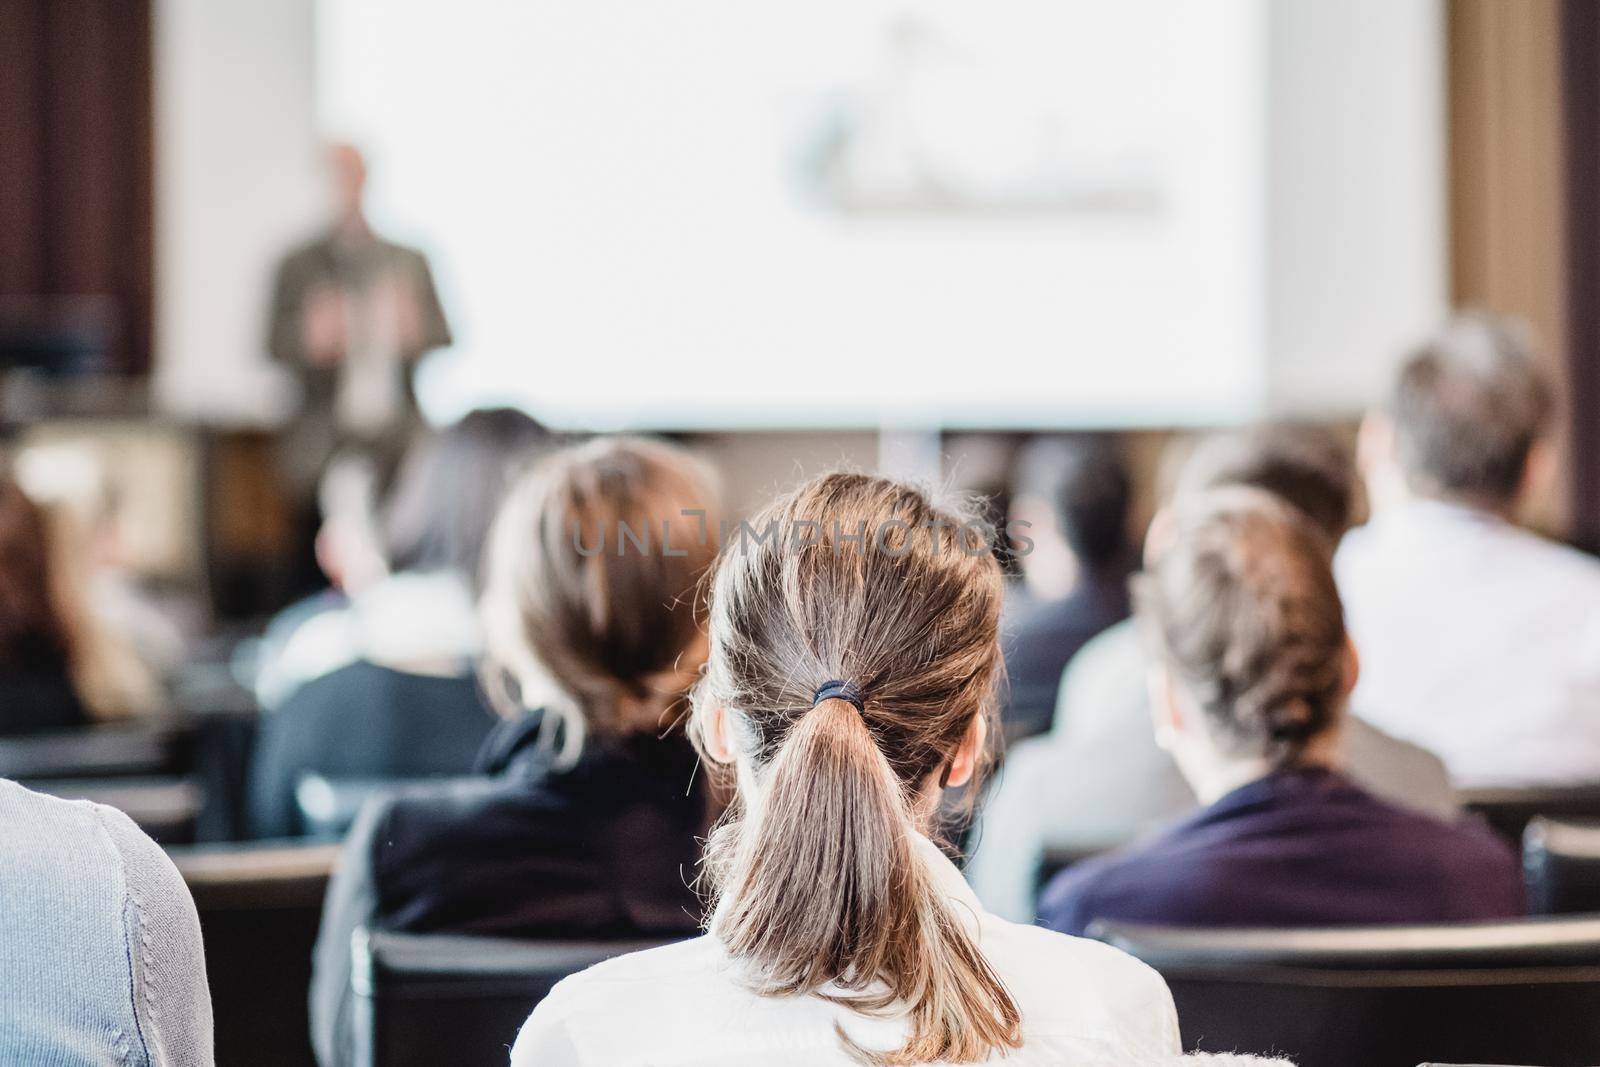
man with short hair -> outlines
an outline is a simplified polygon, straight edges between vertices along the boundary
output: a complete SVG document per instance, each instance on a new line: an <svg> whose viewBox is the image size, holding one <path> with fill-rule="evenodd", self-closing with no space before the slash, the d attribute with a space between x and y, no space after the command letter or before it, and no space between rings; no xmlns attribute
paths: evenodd
<svg viewBox="0 0 1600 1067"><path fill-rule="evenodd" d="M1086 854L1122 845L1150 829L1194 811L1197 797L1152 733L1147 684L1148 653L1131 619L1114 625L1085 645L1064 671L1053 733L1025 741L1010 750L982 809L967 875L988 910L1015 921L1031 921L1039 877L1047 851ZM1178 500L1219 487L1244 486L1269 492L1304 513L1332 545L1349 525L1355 477L1346 448L1327 432L1304 426L1269 424L1206 438L1189 454L1176 480L1174 495ZM1375 795L1406 808L1449 820L1460 810L1442 762L1422 749L1391 737L1352 714L1345 724L1343 741L1350 776Z"/></svg>
<svg viewBox="0 0 1600 1067"><path fill-rule="evenodd" d="M1363 654L1362 673L1352 704L1377 726L1440 754L1459 786L1554 784L1600 780L1600 561L1519 528L1513 520L1543 461L1553 406L1551 387L1534 361L1524 329L1505 319L1473 314L1455 319L1403 364L1387 404L1367 416L1359 455L1373 505L1373 519L1344 540L1335 563L1352 637Z"/></svg>

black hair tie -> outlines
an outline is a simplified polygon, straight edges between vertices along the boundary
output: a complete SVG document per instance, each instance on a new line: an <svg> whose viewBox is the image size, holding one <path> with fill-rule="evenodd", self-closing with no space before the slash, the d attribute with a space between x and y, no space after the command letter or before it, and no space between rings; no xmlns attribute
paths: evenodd
<svg viewBox="0 0 1600 1067"><path fill-rule="evenodd" d="M859 688L852 683L840 680L830 680L825 682L814 691L813 708L828 699L841 699L850 703L860 712L864 712L864 703Z"/></svg>

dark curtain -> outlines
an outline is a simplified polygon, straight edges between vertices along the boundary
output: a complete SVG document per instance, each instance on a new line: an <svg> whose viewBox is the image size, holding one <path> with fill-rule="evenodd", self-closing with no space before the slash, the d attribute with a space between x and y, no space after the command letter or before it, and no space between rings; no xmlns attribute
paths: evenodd
<svg viewBox="0 0 1600 1067"><path fill-rule="evenodd" d="M0 301L10 315L51 314L62 308L86 309L105 326L109 370L142 373L150 367L153 278L151 0L0 0Z"/></svg>

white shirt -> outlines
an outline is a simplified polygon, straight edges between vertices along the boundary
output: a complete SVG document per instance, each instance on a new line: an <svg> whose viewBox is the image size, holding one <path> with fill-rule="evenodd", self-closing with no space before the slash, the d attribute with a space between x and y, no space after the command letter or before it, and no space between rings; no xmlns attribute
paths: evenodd
<svg viewBox="0 0 1600 1067"><path fill-rule="evenodd" d="M607 961L559 983L526 1022L511 1053L511 1067L824 1067L851 1064L835 1031L835 1022L865 1047L891 1049L904 1042L904 1018L868 1018L816 996L777 998L756 995L739 979L739 966L713 937L704 937ZM1001 920L985 912L954 866L929 842L919 838L919 852L1020 1008L1025 1045L1002 1061L1009 1065L1081 1065L1085 1067L1125 1067L1165 1061L1181 1052L1173 998L1159 974L1111 946Z"/></svg>
<svg viewBox="0 0 1600 1067"><path fill-rule="evenodd" d="M1361 657L1361 674L1351 703L1379 728L1435 751L1445 761L1459 787L1600 781L1600 562L1483 513L1440 502L1413 501L1381 512L1368 525L1348 533L1338 552L1335 568L1349 629Z"/></svg>

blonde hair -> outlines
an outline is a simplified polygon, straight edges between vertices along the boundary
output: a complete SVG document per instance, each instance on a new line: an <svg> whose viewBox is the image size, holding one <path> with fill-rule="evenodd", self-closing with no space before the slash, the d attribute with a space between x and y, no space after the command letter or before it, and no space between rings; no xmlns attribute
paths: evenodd
<svg viewBox="0 0 1600 1067"><path fill-rule="evenodd" d="M666 726L671 708L680 704L704 657L704 637L694 611L694 596L715 554L716 502L710 473L684 450L656 441L622 437L598 439L550 454L515 484L495 519L486 555L484 610L491 655L522 679L537 673L555 683L564 698L546 709L565 729L562 757L575 760L587 734L612 739Z"/></svg>
<svg viewBox="0 0 1600 1067"><path fill-rule="evenodd" d="M997 637L1002 578L986 533L966 511L936 507L921 491L892 481L855 474L831 474L813 480L769 507L725 546L713 579L707 671L694 696L697 712L721 706L754 774L757 786L742 813L737 803L707 842L706 871L715 898L709 929L746 968L756 992L776 996L819 993L868 1015L906 1006L910 1025L904 1046L887 1052L866 1050L839 1031L852 1056L870 1065L970 1061L1021 1045L1020 1010L919 857L915 838L924 785L953 757L977 715L991 714L1002 667ZM813 703L819 685L834 679L850 682L861 706L843 695Z"/></svg>

